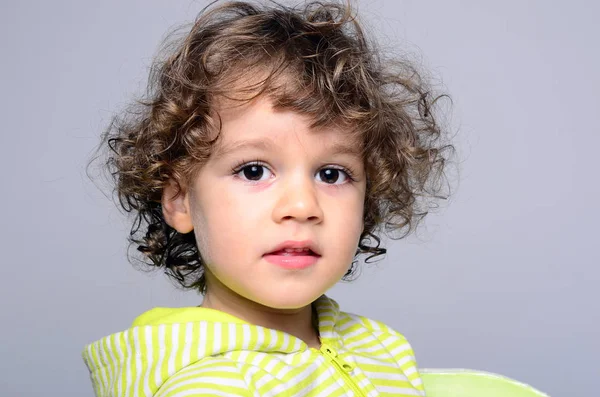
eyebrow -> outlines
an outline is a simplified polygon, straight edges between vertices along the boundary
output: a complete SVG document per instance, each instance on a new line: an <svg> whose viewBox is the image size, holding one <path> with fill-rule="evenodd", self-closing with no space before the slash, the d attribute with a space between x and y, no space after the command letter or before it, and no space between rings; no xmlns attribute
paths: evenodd
<svg viewBox="0 0 600 397"><path fill-rule="evenodd" d="M278 147L271 139L265 138L259 138L261 139L243 140L225 145L218 145L213 155L216 158L220 158L240 150L247 149L256 149L266 151L277 151ZM347 143L341 142L337 142L324 148L328 153L335 154L344 154L362 158L362 153L360 145L350 145Z"/></svg>

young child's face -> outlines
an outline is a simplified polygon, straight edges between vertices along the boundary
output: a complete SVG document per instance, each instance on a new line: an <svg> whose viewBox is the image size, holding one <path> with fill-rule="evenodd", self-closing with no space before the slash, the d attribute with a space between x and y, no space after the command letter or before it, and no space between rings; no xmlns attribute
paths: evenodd
<svg viewBox="0 0 600 397"><path fill-rule="evenodd" d="M363 227L363 211L366 183L362 158L358 151L359 145L352 141L345 130L330 127L317 130L309 129L310 119L290 111L274 111L267 99L261 98L241 107L218 108L222 123L221 137L207 163L200 169L183 197L202 257L206 265L208 292L234 293L254 302L273 308L289 309L302 307L312 302L337 282L347 271L354 257ZM286 256L268 256L283 242L309 240L319 255L304 261L286 263ZM354 171L353 180L340 168L348 168Z"/></svg>

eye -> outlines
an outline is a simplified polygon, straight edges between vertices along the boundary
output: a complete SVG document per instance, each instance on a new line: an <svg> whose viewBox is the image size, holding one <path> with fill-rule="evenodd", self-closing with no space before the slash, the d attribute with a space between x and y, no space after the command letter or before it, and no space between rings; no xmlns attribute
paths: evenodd
<svg viewBox="0 0 600 397"><path fill-rule="evenodd" d="M252 163L246 164L234 170L233 173L249 181L257 182L269 179L269 174L270 172L267 167L259 163Z"/></svg>
<svg viewBox="0 0 600 397"><path fill-rule="evenodd" d="M321 170L317 174L322 181L327 184L335 184L341 180L341 184L345 183L350 177L349 172L342 169L334 168L325 168Z"/></svg>
<svg viewBox="0 0 600 397"><path fill-rule="evenodd" d="M232 169L232 174L240 178L250 182L258 182L268 180L272 175L272 173L267 166L263 163L257 160L252 162L244 162ZM354 181L352 171L343 167L334 167L330 166L317 171L317 176L320 182L331 185L342 185L349 182L347 180Z"/></svg>

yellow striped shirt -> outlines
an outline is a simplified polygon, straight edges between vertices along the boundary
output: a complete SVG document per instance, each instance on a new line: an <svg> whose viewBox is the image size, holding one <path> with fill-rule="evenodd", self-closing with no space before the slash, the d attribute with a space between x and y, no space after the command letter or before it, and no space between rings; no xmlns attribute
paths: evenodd
<svg viewBox="0 0 600 397"><path fill-rule="evenodd" d="M403 336L380 322L340 311L337 303L324 295L315 302L322 345L320 349L309 348L302 340L284 332L253 325L237 318L215 310L194 307L178 309L157 308L145 313L135 321L132 328L106 337L87 346L83 353L84 360L90 371L96 396L147 396L164 397L211 396L424 396L424 391L411 347Z"/></svg>

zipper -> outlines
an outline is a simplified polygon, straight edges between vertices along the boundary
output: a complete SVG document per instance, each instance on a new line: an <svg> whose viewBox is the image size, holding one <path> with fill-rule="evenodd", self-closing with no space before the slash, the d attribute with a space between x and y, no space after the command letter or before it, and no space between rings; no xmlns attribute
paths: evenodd
<svg viewBox="0 0 600 397"><path fill-rule="evenodd" d="M333 365L342 376L350 387L354 392L356 397L366 397L365 393L361 391L350 375L350 372L354 369L353 365L339 358L338 353L334 349L327 345L322 344L319 350Z"/></svg>

